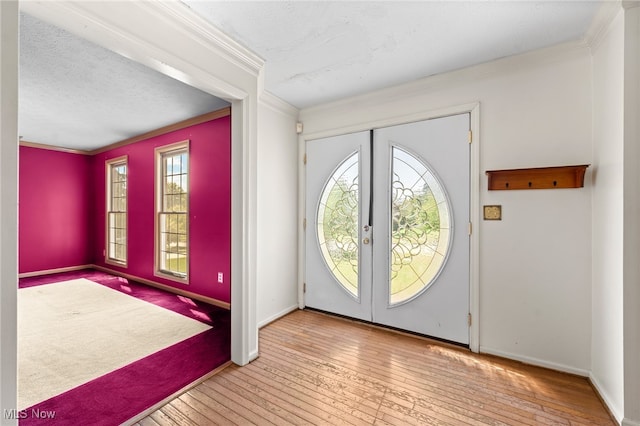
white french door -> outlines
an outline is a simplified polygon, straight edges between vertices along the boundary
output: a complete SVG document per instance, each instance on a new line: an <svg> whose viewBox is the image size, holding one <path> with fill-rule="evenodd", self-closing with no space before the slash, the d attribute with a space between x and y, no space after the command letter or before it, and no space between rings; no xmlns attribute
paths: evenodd
<svg viewBox="0 0 640 426"><path fill-rule="evenodd" d="M465 344L469 343L468 315L469 309L469 145L469 113L334 137L307 141L306 234L306 306Z"/></svg>

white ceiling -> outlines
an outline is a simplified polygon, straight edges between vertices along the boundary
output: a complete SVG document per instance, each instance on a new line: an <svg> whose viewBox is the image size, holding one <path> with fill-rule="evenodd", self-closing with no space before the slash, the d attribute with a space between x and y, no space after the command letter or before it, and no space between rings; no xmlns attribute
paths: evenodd
<svg viewBox="0 0 640 426"><path fill-rule="evenodd" d="M594 1L518 1L353 1L219 1L183 0L191 8L237 41L249 48L266 60L265 86L272 93L299 108L303 108L393 85L564 42L582 39L601 3Z"/></svg>
<svg viewBox="0 0 640 426"><path fill-rule="evenodd" d="M101 147L202 114L225 107L228 103L153 70L26 14L21 14L20 21L19 116L19 134L24 141L75 149L90 150Z"/></svg>
<svg viewBox="0 0 640 426"><path fill-rule="evenodd" d="M601 3L597 1L548 0L544 1L373 1L338 2L318 1L210 1L182 0L186 5L229 35L265 59L265 88L292 105L303 108L536 49L583 38ZM78 149L93 149L225 106L225 102L27 15L21 15L21 33L19 130L24 140Z"/></svg>

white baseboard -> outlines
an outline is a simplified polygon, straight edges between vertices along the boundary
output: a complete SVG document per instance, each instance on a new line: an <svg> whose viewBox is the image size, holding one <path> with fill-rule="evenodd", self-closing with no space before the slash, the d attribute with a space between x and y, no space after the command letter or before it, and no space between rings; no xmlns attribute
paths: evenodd
<svg viewBox="0 0 640 426"><path fill-rule="evenodd" d="M480 353L498 356L500 357L518 361L528 364L568 373L584 377L589 377L589 371L562 364L555 363L535 358L507 352L491 348L480 346Z"/></svg>
<svg viewBox="0 0 640 426"><path fill-rule="evenodd" d="M604 388L593 374L589 374L589 379L593 387L608 410L618 423L619 424L624 424L624 420L622 420L622 414L618 410L614 409L615 405L612 404L612 400L608 393L604 389ZM640 426L640 423L632 424L634 423L629 423L628 426Z"/></svg>
<svg viewBox="0 0 640 426"><path fill-rule="evenodd" d="M68 267L58 268L45 270L35 271L23 273L19 273L18 278L25 278L53 274L67 272L75 271L85 269L92 269L94 265L88 264L86 265L80 265Z"/></svg>
<svg viewBox="0 0 640 426"><path fill-rule="evenodd" d="M248 356L248 363L250 363L259 357L259 351L257 350L250 352Z"/></svg>
<svg viewBox="0 0 640 426"><path fill-rule="evenodd" d="M299 309L297 302L296 304L286 308L275 314L263 320L258 323L258 329L262 328L269 324L286 315L294 311Z"/></svg>

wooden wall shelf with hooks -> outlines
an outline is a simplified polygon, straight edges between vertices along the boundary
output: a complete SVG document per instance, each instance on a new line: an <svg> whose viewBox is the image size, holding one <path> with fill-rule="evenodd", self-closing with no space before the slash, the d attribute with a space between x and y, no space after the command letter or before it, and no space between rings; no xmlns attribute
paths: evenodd
<svg viewBox="0 0 640 426"><path fill-rule="evenodd" d="M565 166L534 168L503 170L496 170L486 171L488 178L488 190L540 189L573 188L579 188L584 186L584 177L586 169L589 165L577 165L573 166Z"/></svg>

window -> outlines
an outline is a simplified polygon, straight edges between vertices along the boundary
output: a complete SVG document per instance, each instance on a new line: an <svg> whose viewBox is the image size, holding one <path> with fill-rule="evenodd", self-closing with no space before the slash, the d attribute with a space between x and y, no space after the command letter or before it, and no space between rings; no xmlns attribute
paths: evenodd
<svg viewBox="0 0 640 426"><path fill-rule="evenodd" d="M122 266L126 266L127 262L127 174L128 170L127 163L127 157L120 157L106 162L107 201L106 205L107 215L106 257L105 262Z"/></svg>
<svg viewBox="0 0 640 426"><path fill-rule="evenodd" d="M358 234L359 224L359 152L355 152L342 162L327 181L323 190L318 208L317 218L317 229L322 255L328 268L343 288L358 301L360 296L359 286L359 238Z"/></svg>
<svg viewBox="0 0 640 426"><path fill-rule="evenodd" d="M156 149L157 164L156 187L156 204L157 208L156 221L156 275L183 282L188 282L189 249L188 227L189 181L189 140Z"/></svg>

